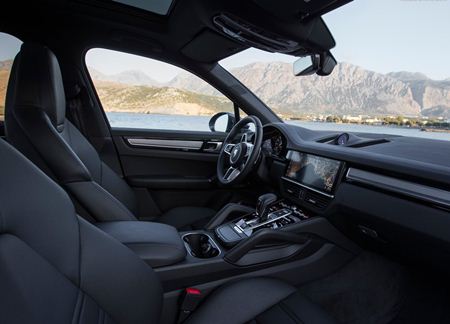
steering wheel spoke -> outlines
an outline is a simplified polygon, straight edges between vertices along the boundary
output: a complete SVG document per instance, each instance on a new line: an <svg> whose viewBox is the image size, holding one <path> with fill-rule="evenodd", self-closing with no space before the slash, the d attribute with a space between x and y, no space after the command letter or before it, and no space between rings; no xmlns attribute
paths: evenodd
<svg viewBox="0 0 450 324"><path fill-rule="evenodd" d="M251 156L252 153L254 148L254 145L250 143L246 143L247 149L245 156L247 159L250 155Z"/></svg>
<svg viewBox="0 0 450 324"><path fill-rule="evenodd" d="M241 172L240 168L237 168L230 166L225 173L224 178L225 180L230 181L234 180Z"/></svg>
<svg viewBox="0 0 450 324"><path fill-rule="evenodd" d="M224 151L227 155L231 155L231 152L235 146L235 144L229 143L231 144L227 144L224 149Z"/></svg>
<svg viewBox="0 0 450 324"><path fill-rule="evenodd" d="M247 143L248 141L248 133L244 132L241 137L240 142L243 143Z"/></svg>

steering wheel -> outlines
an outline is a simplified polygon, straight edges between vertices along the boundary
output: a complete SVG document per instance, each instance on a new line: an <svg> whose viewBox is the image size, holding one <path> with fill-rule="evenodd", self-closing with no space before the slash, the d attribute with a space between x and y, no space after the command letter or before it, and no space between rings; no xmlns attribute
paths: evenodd
<svg viewBox="0 0 450 324"><path fill-rule="evenodd" d="M217 166L217 175L219 182L225 185L236 184L242 181L249 174L256 162L259 155L262 143L263 133L262 123L257 116L247 116L239 121L232 129L224 141L219 156ZM250 138L248 131L248 124L254 124L255 130L254 134ZM236 139L239 134L240 138Z"/></svg>

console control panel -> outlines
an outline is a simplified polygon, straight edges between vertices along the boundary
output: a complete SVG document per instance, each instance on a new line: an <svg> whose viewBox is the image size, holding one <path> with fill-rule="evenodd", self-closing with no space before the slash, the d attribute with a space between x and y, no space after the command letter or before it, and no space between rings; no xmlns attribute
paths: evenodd
<svg viewBox="0 0 450 324"><path fill-rule="evenodd" d="M275 230L301 221L309 218L309 216L296 206L284 201L279 201L271 206L268 211L267 216L263 218L255 212L220 226L215 231L217 236L222 243L226 245L233 245L242 240L251 236L252 234L261 229L271 229Z"/></svg>

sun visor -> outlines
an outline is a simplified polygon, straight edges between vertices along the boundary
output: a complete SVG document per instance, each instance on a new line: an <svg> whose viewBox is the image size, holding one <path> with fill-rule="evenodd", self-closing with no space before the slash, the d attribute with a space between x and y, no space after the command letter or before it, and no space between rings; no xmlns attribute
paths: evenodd
<svg viewBox="0 0 450 324"><path fill-rule="evenodd" d="M274 18L265 21L263 17L247 16L244 18L228 13L221 13L213 18L214 25L223 35L240 43L248 47L253 47L270 52L276 52L290 55L299 56L305 55L311 53L322 53L328 51L336 45L333 37L322 18L318 17L302 22L299 20L286 23Z"/></svg>

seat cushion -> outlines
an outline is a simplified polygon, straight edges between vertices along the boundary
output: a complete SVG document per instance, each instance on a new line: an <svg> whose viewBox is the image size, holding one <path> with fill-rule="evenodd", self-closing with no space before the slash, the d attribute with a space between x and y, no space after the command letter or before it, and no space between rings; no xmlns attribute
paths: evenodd
<svg viewBox="0 0 450 324"><path fill-rule="evenodd" d="M217 212L213 209L201 207L178 207L170 210L161 216L158 220L159 222L170 225L182 231L193 230L198 229L202 229L207 223Z"/></svg>
<svg viewBox="0 0 450 324"><path fill-rule="evenodd" d="M311 302L300 294L295 287L278 280L265 278L253 278L235 282L220 288L211 294L206 300L188 319L186 323L190 324L213 323L217 324L260 323L283 324L298 323L330 324L336 322L317 305Z"/></svg>

